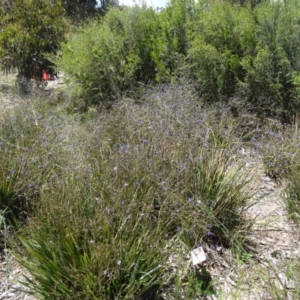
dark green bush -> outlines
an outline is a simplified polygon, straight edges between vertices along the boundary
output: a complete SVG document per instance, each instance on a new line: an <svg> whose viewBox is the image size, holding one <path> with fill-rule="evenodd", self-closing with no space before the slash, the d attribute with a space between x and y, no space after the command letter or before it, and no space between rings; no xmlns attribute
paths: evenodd
<svg viewBox="0 0 300 300"><path fill-rule="evenodd" d="M96 104L108 100L115 99L121 92L128 91L137 87L139 81L147 82L155 79L156 70L156 66L151 57L153 50L153 45L152 40L159 30L156 20L156 15L152 9L141 8L135 7L135 8L121 10L113 9L100 21L95 21L88 24L79 29L75 34L71 36L68 42L62 46L62 56L57 63L60 68L74 80L77 86L80 97L83 97L87 104Z"/></svg>
<svg viewBox="0 0 300 300"><path fill-rule="evenodd" d="M102 20L92 22L80 28L62 47L62 55L57 64L75 83L80 98L89 104L97 104L106 100L114 99L124 92L132 93L142 84L170 81L173 77L192 74L196 82L198 90L204 101L228 100L234 97L248 101L248 108L262 116L280 116L284 122L290 122L299 109L300 77L299 69L300 61L299 51L300 41L298 34L300 19L300 9L297 1L274 2L266 1L259 5L242 5L216 1L201 1L197 3L193 1L173 0L165 10L155 11L151 8L141 7L125 8L124 10L112 9Z"/></svg>
<svg viewBox="0 0 300 300"><path fill-rule="evenodd" d="M65 17L62 1L58 0L53 1L37 0L31 1L16 0L12 1L1 1L0 6L0 68L5 71L10 71L16 68L25 78L42 77L42 69L48 69L53 73L54 71L50 62L45 59L44 54L49 53L55 54L58 52L60 43L63 41L69 25Z"/></svg>
<svg viewBox="0 0 300 300"><path fill-rule="evenodd" d="M241 20L249 19L248 15L243 13L242 7L232 5L226 2L222 3L212 2L210 6L200 3L194 22L190 24L190 37L189 58L192 64L192 72L197 82L199 91L204 100L211 100L216 101L223 98L227 98L235 94L238 80L242 77L242 70L240 62L243 54L243 49L240 39L246 40L247 38L252 39L243 35L243 27L249 26L248 22L242 23Z"/></svg>
<svg viewBox="0 0 300 300"><path fill-rule="evenodd" d="M299 110L298 91L298 72L300 60L298 51L291 50L300 46L300 42L298 35L300 16L299 4L294 1L287 1L285 2L265 3L255 8L252 15L255 19L255 29L256 41L255 54L250 56L244 56L242 63L243 68L246 72L242 86L247 98L258 113L264 113L271 116L278 115L285 121L290 121L292 116Z"/></svg>
<svg viewBox="0 0 300 300"><path fill-rule="evenodd" d="M299 52L300 41L298 36L300 15L299 2L291 0L283 2L276 2L266 1L254 7L250 5L243 7L227 3L211 2L200 2L196 11L196 20L190 25L190 40L189 57L192 64L192 71L197 82L200 93L205 100L214 100L227 99L236 96L246 99L253 110L261 115L281 116L282 120L290 122L299 109L299 65L300 61Z"/></svg>
<svg viewBox="0 0 300 300"><path fill-rule="evenodd" d="M62 57L56 61L58 65L75 83L79 96L84 99L86 103L95 104L108 100L114 99L124 92L134 92L140 83L145 84L170 80L171 75L184 63L187 46L185 24L190 14L187 9L188 5L183 1L174 1L173 5L159 13L150 8L136 6L132 8L118 9L111 9L101 21L94 21L81 27L75 34L71 35L67 43L62 45Z"/></svg>

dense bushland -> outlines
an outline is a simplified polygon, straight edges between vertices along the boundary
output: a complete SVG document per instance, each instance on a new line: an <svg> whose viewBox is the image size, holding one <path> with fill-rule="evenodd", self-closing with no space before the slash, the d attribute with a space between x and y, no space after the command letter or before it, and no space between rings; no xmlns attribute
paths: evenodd
<svg viewBox="0 0 300 300"><path fill-rule="evenodd" d="M186 3L182 0L174 9L170 7L159 13L150 8L136 6L132 8L126 8L122 10L112 9L102 20L92 22L80 28L77 33L73 34L67 43L62 45L62 57L55 63L78 83L79 95L85 98L88 104L96 104L100 102L115 98L123 92L129 93L140 89L143 84L168 81L178 67L182 67L187 49L185 29L185 25L187 18Z"/></svg>
<svg viewBox="0 0 300 300"><path fill-rule="evenodd" d="M95 104L116 97L121 93L135 90L141 85L151 82L166 82L182 76L195 79L198 91L202 99L209 102L226 101L237 97L245 100L250 110L262 115L279 116L285 121L291 121L299 108L299 64L300 60L298 48L300 41L298 35L300 15L299 5L297 1L274 2L266 1L256 6L231 4L227 2L209 1L191 1L173 0L166 9L158 11L145 7L127 8L121 11L112 9L102 20L92 22L78 29L62 47L62 56L57 62L58 66L78 83L79 94L90 104Z"/></svg>

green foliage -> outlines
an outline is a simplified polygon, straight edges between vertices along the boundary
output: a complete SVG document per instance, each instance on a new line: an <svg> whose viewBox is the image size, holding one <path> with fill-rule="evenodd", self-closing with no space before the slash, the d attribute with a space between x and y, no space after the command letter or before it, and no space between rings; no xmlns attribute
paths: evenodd
<svg viewBox="0 0 300 300"><path fill-rule="evenodd" d="M96 13L96 9L97 1L95 0L78 0L72 1L68 0L64 0L63 3L64 9L65 9L68 16L81 20L90 15L92 15ZM106 1L101 1L104 2L108 2Z"/></svg>
<svg viewBox="0 0 300 300"><path fill-rule="evenodd" d="M247 56L243 58L242 65L246 73L243 86L244 90L249 100L259 113L265 112L269 115L281 115L284 121L288 121L292 114L291 112L299 110L295 80L293 76L297 74L297 67L299 60L296 53L291 58L289 46L298 42L293 38L296 33L297 19L300 17L298 5L289 0L286 4L279 2L273 3L266 3L256 8L254 12L256 23L256 47L254 56Z"/></svg>
<svg viewBox="0 0 300 300"><path fill-rule="evenodd" d="M157 73L156 77L157 81L168 80L171 75L171 77L182 76L180 69L184 68L188 46L187 28L186 24L189 22L193 15L192 11L194 6L194 1L189 1L175 0L170 2L166 9L162 10L159 15L159 23L161 30L159 41L153 41L157 44L156 49L152 54L152 58L156 64L157 68Z"/></svg>
<svg viewBox="0 0 300 300"><path fill-rule="evenodd" d="M9 71L16 68L28 78L30 78L35 75L36 67L45 64L43 56L44 53L55 53L58 51L60 42L64 39L67 24L64 18L64 11L60 0L53 1L43 0L8 0L0 3L0 27L2 28L0 36L0 62L2 70Z"/></svg>
<svg viewBox="0 0 300 300"><path fill-rule="evenodd" d="M236 94L237 83L241 75L241 67L240 62L242 54L242 46L240 42L241 37L245 41L242 27L247 23L248 14L242 14L242 10L240 6L235 6L231 5L227 2L217 3L212 2L211 6L208 10L207 6L200 2L195 19L190 25L190 32L189 30L190 39L189 58L192 63L192 71L197 81L200 94L206 100L211 100L215 101L223 97L227 98ZM243 16L243 24L239 24Z"/></svg>
<svg viewBox="0 0 300 300"><path fill-rule="evenodd" d="M105 14L110 5L116 5L118 1L112 0L103 0L99 1L95 0L64 0L62 3L63 6L67 15L74 21L83 21L91 17L95 17L97 13L98 12L102 14Z"/></svg>
<svg viewBox="0 0 300 300"><path fill-rule="evenodd" d="M144 9L137 8L134 10L111 10L101 22L95 21L90 23L81 28L71 37L67 43L62 45L62 56L57 62L58 66L65 72L74 79L79 86L79 94L84 95L86 102L96 104L107 100L114 99L121 91L134 88L139 78L148 79L153 78L153 72L155 67L151 61L151 46L143 43L149 43L149 39L143 39L142 35L144 29L147 34L148 27L151 27L151 10L146 10L145 14L149 13L150 15L146 23L139 20L139 11Z"/></svg>
<svg viewBox="0 0 300 300"><path fill-rule="evenodd" d="M295 114L299 109L299 95L298 66L300 61L299 54L295 49L299 48L298 27L300 14L299 3L293 0L282 2L271 2L267 1L254 7L250 4L243 7L225 2L199 2L195 15L195 20L189 26L190 45L188 53L192 64L192 71L198 83L198 88L202 97L207 100L227 99L238 96L247 100L253 110L262 116L266 114L270 116L279 115L286 122L290 122Z"/></svg>
<svg viewBox="0 0 300 300"><path fill-rule="evenodd" d="M197 84L197 89L203 100L208 101L230 100L237 97L248 102L248 108L261 116L280 116L284 122L290 122L299 109L300 77L299 69L300 59L298 51L300 41L298 37L300 10L298 1L272 2L266 1L256 6L254 2L237 4L215 1L191 1L174 0L164 9L156 11L145 6L119 9L111 9L104 18L85 23L76 30L61 47L61 56L51 58L74 84L73 97L88 106L111 100L124 93L131 94L141 91L141 85L156 82L169 82L179 77L193 77ZM13 20L6 16L2 20L5 30L1 37L2 42L1 53L3 68L17 67L33 69L29 62L37 60L46 52L56 52L63 37L63 20L49 24L49 19L55 19L63 13L63 4L55 1L54 9L48 12L50 5L46 0L35 0L42 7L36 12L30 9L31 1L26 1L22 4L15 4L17 12ZM41 10L46 20L41 27L35 24ZM23 40L27 33L38 38L31 42L26 37L26 44ZM10 12L9 8L2 4L2 14ZM28 11L29 18L26 22L23 11Z"/></svg>
<svg viewBox="0 0 300 300"><path fill-rule="evenodd" d="M188 18L187 5L186 1L175 1L174 7L170 7L160 13L155 12L152 8L138 7L120 9L111 9L102 20L92 22L82 27L69 38L68 42L62 45L62 56L56 62L59 67L74 80L79 94L87 103L95 104L115 98L123 92L131 93L138 89L141 83L161 82L170 80L171 75L183 64L187 47L185 29L185 23Z"/></svg>
<svg viewBox="0 0 300 300"><path fill-rule="evenodd" d="M47 229L47 224L37 223L35 231L30 233L31 239L21 238L22 243L25 248L26 258L19 256L18 260L30 273L33 278L27 278L25 285L45 299L53 299L53 297L61 299L110 299L133 299L134 295L140 299L150 288L154 287L159 283L158 279L162 272L160 263L164 262L163 257L159 248L147 249L153 233L145 232L130 232L128 229L137 229L137 225L132 228L124 219L123 225L130 227L125 231L131 234L121 235L121 233L114 236L110 231L111 223L107 223L104 218L99 224L99 231L88 232L84 228L79 232L72 234L75 230L71 228L53 232ZM37 230L41 225L42 231ZM100 240L105 239L105 244Z"/></svg>
<svg viewBox="0 0 300 300"><path fill-rule="evenodd" d="M222 87L225 87L222 83L223 79L225 78L221 71L222 67L222 59L219 53L215 47L211 45L204 43L201 39L197 38L192 43L192 48L189 53L191 58L193 59L193 73L196 78L199 85L199 91L202 97L207 100L213 100L218 99L222 94Z"/></svg>

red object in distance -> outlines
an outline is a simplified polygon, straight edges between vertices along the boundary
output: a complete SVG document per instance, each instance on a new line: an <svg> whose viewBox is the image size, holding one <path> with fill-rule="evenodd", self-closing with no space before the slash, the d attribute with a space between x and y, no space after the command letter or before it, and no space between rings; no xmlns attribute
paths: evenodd
<svg viewBox="0 0 300 300"><path fill-rule="evenodd" d="M42 79L46 81L51 80L51 77L47 70L43 70Z"/></svg>

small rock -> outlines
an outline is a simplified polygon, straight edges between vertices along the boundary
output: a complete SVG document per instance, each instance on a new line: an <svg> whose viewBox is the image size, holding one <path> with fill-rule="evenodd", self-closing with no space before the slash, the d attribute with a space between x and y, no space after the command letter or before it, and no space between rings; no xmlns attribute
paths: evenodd
<svg viewBox="0 0 300 300"><path fill-rule="evenodd" d="M271 178L267 176L263 176L262 178L261 176L261 181L271 182L269 181L273 180Z"/></svg>
<svg viewBox="0 0 300 300"><path fill-rule="evenodd" d="M216 251L220 254L222 254L223 250L223 248L219 246L217 248L216 246Z"/></svg>
<svg viewBox="0 0 300 300"><path fill-rule="evenodd" d="M279 277L282 284L284 288L292 289L295 288L294 283L292 280L288 279L284 273L280 273L279 275L278 273L278 277Z"/></svg>

